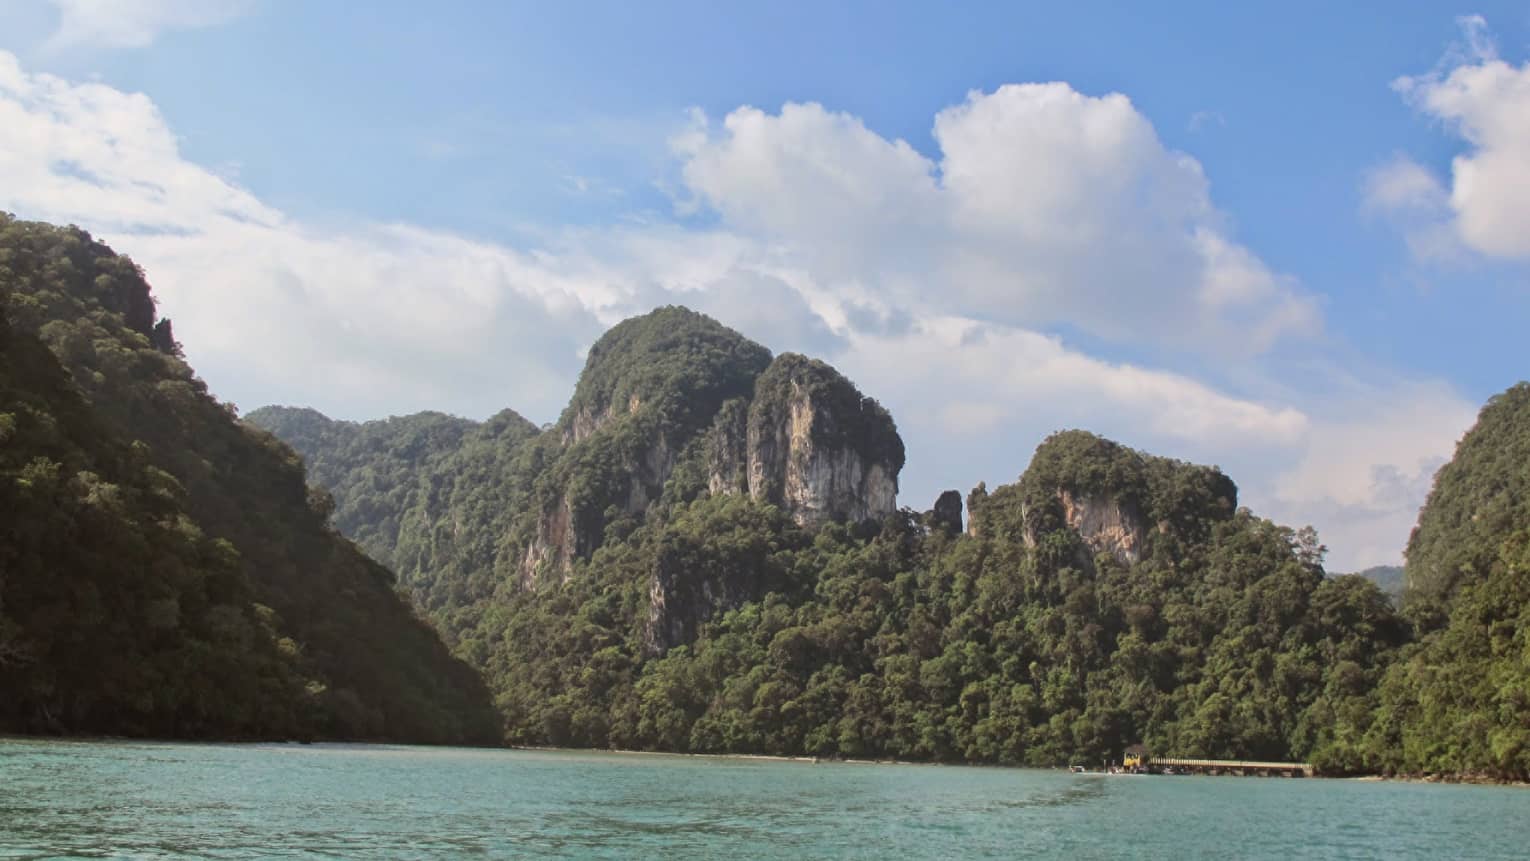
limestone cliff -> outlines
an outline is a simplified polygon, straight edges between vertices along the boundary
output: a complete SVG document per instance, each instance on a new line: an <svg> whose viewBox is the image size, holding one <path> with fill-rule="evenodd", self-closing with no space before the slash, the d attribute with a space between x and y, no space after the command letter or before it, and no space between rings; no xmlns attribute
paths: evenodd
<svg viewBox="0 0 1530 861"><path fill-rule="evenodd" d="M1057 496L1067 527L1078 533L1093 554L1107 553L1123 565L1130 565L1140 561L1147 529L1138 506L1129 499L1124 499L1105 493L1077 493L1062 487Z"/></svg>
<svg viewBox="0 0 1530 861"><path fill-rule="evenodd" d="M759 378L745 418L735 409L720 415L712 431L708 487L714 494L745 493L759 501L772 503L786 511L799 525L810 526L837 519L857 521L879 517L896 509L897 479L904 461L904 448L891 417L877 402L862 395L849 381L825 363L794 354L782 354Z"/></svg>
<svg viewBox="0 0 1530 861"><path fill-rule="evenodd" d="M740 495L775 505L803 527L835 520L862 521L895 511L898 474L905 458L902 442L888 413L827 364L791 353L770 360L768 351L704 316L672 307L618 325L592 348L577 391L559 424L549 465L538 479L537 514L525 530L517 579L526 587L549 575L567 578L576 560L589 557L605 540L612 525L636 527L666 492L675 498ZM687 473L676 485L675 472L684 463L695 464L700 478Z"/></svg>

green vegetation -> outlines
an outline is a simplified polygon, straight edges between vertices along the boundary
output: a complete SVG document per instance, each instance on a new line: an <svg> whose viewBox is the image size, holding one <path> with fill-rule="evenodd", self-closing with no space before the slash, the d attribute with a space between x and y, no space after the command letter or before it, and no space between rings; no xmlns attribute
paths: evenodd
<svg viewBox="0 0 1530 861"><path fill-rule="evenodd" d="M1530 778L1530 384L1495 397L1439 476L1409 545L1402 607L1374 582L1389 572L1328 576L1316 532L1283 528L1237 506L1237 486L1217 469L1150 456L1079 430L1049 437L1016 482L969 495L966 532L952 493L940 515L903 510L873 521L800 526L772 484L795 479L748 473L785 460L780 433L808 403L814 445L901 468L904 447L887 412L826 364L791 354L778 357L707 317L674 307L622 323L598 342L560 423L543 431L509 410L480 423L429 412L362 424L332 421L309 409L262 408L242 423L190 372L138 269L82 232L0 218L0 657L0 730L212 737L317 737L463 741L1033 764L1116 756L1139 741L1161 755L1310 760L1326 773L1445 773Z"/></svg>
<svg viewBox="0 0 1530 861"><path fill-rule="evenodd" d="M890 463L895 471L902 469L905 461L904 446L887 411L874 399L863 396L852 383L824 362L788 352L778 357L756 381L749 412L749 433L756 435L770 433L769 429L785 424L794 394L805 394L822 407L821 414L826 420L813 423L815 442L830 446L849 446L875 460Z"/></svg>
<svg viewBox="0 0 1530 861"><path fill-rule="evenodd" d="M1499 778L1530 779L1530 525L1530 384L1521 383L1488 401L1473 429L1460 441L1453 460L1440 470L1407 549L1405 606L1422 636L1389 671L1380 689L1372 742L1382 768L1393 771L1479 774Z"/></svg>
<svg viewBox="0 0 1530 861"><path fill-rule="evenodd" d="M429 412L361 424L331 420L314 410L267 406L246 416L246 420L277 435L303 458L310 484L330 489L337 502L331 518L336 528L356 542L372 559L397 569L392 552L397 545L403 517L419 502L419 476L433 467L444 455L456 450L475 424L464 419Z"/></svg>
<svg viewBox="0 0 1530 861"><path fill-rule="evenodd" d="M1530 383L1521 383L1492 398L1482 410L1477 425L1462 439L1452 460L1438 471L1429 497L1407 546L1406 578L1408 607L1418 613L1438 612L1462 584L1483 579L1500 559L1500 550L1506 537L1530 522Z"/></svg>
<svg viewBox="0 0 1530 861"><path fill-rule="evenodd" d="M558 425L568 434L580 425L597 422L611 414L636 412L639 407L649 404L662 418L662 430L694 433L705 428L725 400L751 395L756 379L772 361L770 351L703 315L678 306L667 306L616 325L592 346L574 394Z"/></svg>
<svg viewBox="0 0 1530 861"><path fill-rule="evenodd" d="M333 499L308 489L298 456L274 438L239 422L181 360L168 320L156 320L155 303L139 269L78 229L24 222L0 214L0 307L9 323L5 348L6 399L0 413L5 542L0 547L0 670L6 693L0 729L246 737L308 736L429 741L481 741L493 738L493 717L480 681L394 593L391 573L359 552L328 524Z"/></svg>
<svg viewBox="0 0 1530 861"><path fill-rule="evenodd" d="M459 499L495 498L497 518L463 518L458 502L405 514L393 554L409 578L456 590L444 603L417 589L447 641L486 675L511 743L1042 764L1113 755L1139 740L1158 753L1227 758L1308 759L1326 773L1473 773L1502 778L1526 777L1526 540L1527 386L1496 397L1441 476L1410 547L1408 617L1398 612L1398 570L1330 577L1321 569L1324 550L1312 529L1287 530L1237 507L1237 487L1218 470L1149 456L1079 430L1057 434L1041 446L1017 483L969 495L969 532L929 527L931 516L907 511L879 522L802 529L779 508L746 496L708 494L708 478L734 493L746 482L738 441L775 434L794 394L809 390L831 421L814 421L815 443L851 446L901 465L903 449L884 411L823 363L785 354L760 372L758 354L705 317L668 309L623 324L596 350L559 428L480 448L501 464L492 471L427 446L371 453L375 464L424 464L423 479L356 482L352 466L335 484L344 510L359 491L358 510L388 510L388 487L454 485ZM579 543L560 576L520 580L517 561L567 502ZM473 541L494 551L442 566L407 535L412 524L441 524L445 517L457 542ZM706 410L672 421L642 405L679 403L693 380L709 380ZM441 416L391 420L386 427L435 427ZM660 334L697 329L667 346ZM1392 574L1391 596L1371 580Z"/></svg>
<svg viewBox="0 0 1530 861"><path fill-rule="evenodd" d="M1399 606L1402 601L1405 588L1405 569L1401 566L1374 566L1355 573L1373 582Z"/></svg>
<svg viewBox="0 0 1530 861"><path fill-rule="evenodd" d="M1326 579L1295 534L1241 511L1217 510L1191 525L1208 536L1202 543L1167 536L1139 563L1126 568L1107 555L1080 559L1075 536L1060 528L1033 536L1037 550L1028 549L1024 507L1003 504L1018 495L1003 487L978 514L983 526L977 539L924 531L909 514L888 520L869 535L837 524L808 535L771 509L736 498L702 500L677 510L666 524L646 526L620 546L603 549L560 590L517 594L507 614L506 659L489 665L512 741L716 752L811 753L815 755L1052 764L1074 757L1115 755L1135 741L1187 755L1272 758L1315 755L1334 744L1329 716L1365 693L1406 631L1382 594L1360 578ZM646 579L678 556L685 571L730 572L731 579L768 584L762 595L701 628L701 636L654 659L645 655ZM1142 466L1128 477L1151 487L1155 476L1188 484L1210 475L1213 490L1231 490L1225 476L1130 453ZM1036 461L1088 457L1096 439L1071 433L1045 443Z"/></svg>

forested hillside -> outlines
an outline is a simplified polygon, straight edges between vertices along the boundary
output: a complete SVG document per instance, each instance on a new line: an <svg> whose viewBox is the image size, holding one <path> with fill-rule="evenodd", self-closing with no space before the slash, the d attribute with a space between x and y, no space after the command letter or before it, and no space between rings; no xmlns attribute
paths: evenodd
<svg viewBox="0 0 1530 861"><path fill-rule="evenodd" d="M1017 483L972 494L963 531L959 496L947 493L939 516L868 501L894 491L904 452L889 416L825 364L793 356L776 357L691 311L663 309L622 324L594 347L578 389L558 425L536 436L514 435L496 448L502 467L460 482L459 452L439 453L408 432L362 467L381 477L400 464L419 463L412 479L358 482L352 469L332 483L341 507L391 512L388 487L406 487L414 508L397 517L399 541L379 553L420 560L404 537L412 530L495 549L472 565L408 567L406 580L453 592L456 603L431 602L433 619L461 655L485 671L513 743L1050 764L1077 757L1113 756L1139 740L1164 753L1229 757L1315 758L1331 771L1364 770L1375 684L1410 631L1386 597L1364 577L1326 577L1315 535L1277 526L1237 507L1235 485L1220 471L1151 457L1082 432L1060 433L1041 446ZM422 502L452 482L460 494L504 500L495 518L464 518ZM290 427L323 428L323 418L299 410L260 411L251 418L304 445ZM393 429L433 427L441 417L419 416L349 427L347 440L382 439ZM312 433L317 464L348 457Z"/></svg>
<svg viewBox="0 0 1530 861"><path fill-rule="evenodd" d="M452 742L493 740L495 720L475 671L452 658L432 630L394 593L391 572L361 553L330 526L331 497L306 487L302 463L288 447L238 421L181 360L169 321L157 319L154 300L140 270L79 230L0 217L0 307L6 318L0 427L4 542L0 546L0 670L7 696L0 708L0 729L230 737L306 736Z"/></svg>
<svg viewBox="0 0 1530 861"><path fill-rule="evenodd" d="M1407 550L1405 606L1417 621L1422 639L1391 668L1379 693L1378 748L1385 751L1384 767L1405 772L1457 772L1530 779L1530 383L1520 383L1488 401L1475 425L1459 443L1452 461L1440 469Z"/></svg>
<svg viewBox="0 0 1530 861"><path fill-rule="evenodd" d="M1396 603L1401 604L1405 588L1405 572L1403 566L1374 566L1355 573L1373 582Z"/></svg>
<svg viewBox="0 0 1530 861"><path fill-rule="evenodd" d="M1081 431L1058 432L1040 445L1012 484L943 494L930 512L896 506L904 447L889 413L823 361L770 351L703 315L672 306L619 324L598 341L559 422L541 430L509 409L480 423L430 412L357 425L304 409L263 408L242 422L192 374L137 267L80 231L18 221L0 217L0 706L0 730L233 738L322 737L531 744L1037 764L1115 757L1138 741L1162 755L1310 760L1327 773L1403 772L1530 778L1530 383L1496 396L1440 473L1409 545L1402 610L1367 577L1327 575L1317 534L1278 526L1239 506L1236 484L1217 469L1155 457Z"/></svg>

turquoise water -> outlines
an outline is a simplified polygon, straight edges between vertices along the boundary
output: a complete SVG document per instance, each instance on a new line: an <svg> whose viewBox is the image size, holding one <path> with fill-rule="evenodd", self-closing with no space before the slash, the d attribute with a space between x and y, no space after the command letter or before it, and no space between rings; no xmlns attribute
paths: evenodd
<svg viewBox="0 0 1530 861"><path fill-rule="evenodd" d="M0 858L314 857L318 858L523 857L594 858L1005 858L1021 857L1530 858L1530 789L1216 777L1104 777L1015 769L803 763L759 760L352 745L210 745L0 740Z"/></svg>

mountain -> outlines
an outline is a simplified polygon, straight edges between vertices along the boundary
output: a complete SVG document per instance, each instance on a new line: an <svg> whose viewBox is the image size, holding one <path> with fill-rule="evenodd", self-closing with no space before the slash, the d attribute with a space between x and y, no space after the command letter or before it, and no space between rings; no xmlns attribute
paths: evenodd
<svg viewBox="0 0 1530 861"><path fill-rule="evenodd" d="M1396 603L1401 604L1405 588L1405 569L1401 566L1374 566L1355 573L1373 582Z"/></svg>
<svg viewBox="0 0 1530 861"><path fill-rule="evenodd" d="M1273 759L1316 757L1333 771L1362 769L1365 759L1350 737L1365 734L1375 683L1409 632L1385 596L1363 577L1325 577L1316 536L1279 527L1238 507L1236 485L1219 470L1153 457L1077 430L1049 437L1015 484L971 492L964 531L961 495L948 490L926 514L895 508L903 448L890 415L829 365L794 354L777 356L698 313L666 307L618 325L594 346L569 406L551 429L475 445L476 454L379 452L368 468L381 477L404 461L422 464L413 477L397 482L416 503L397 516L399 541L388 552L457 653L484 670L512 743L1045 764L1111 755L1140 740L1162 753ZM341 509L388 511L390 480L368 485L347 472L330 485ZM304 446L282 423L302 412L253 412L250 417ZM352 428L352 440L424 420L407 417ZM314 462L336 463L340 452L320 446ZM465 543L486 551L470 559L451 550ZM469 499L495 499L471 517Z"/></svg>
<svg viewBox="0 0 1530 861"><path fill-rule="evenodd" d="M363 554L328 523L334 500L308 488L299 456L273 437L239 422L182 360L169 320L160 319L143 272L83 231L0 217L0 309L5 318L4 345L0 507L7 513L0 563L0 678L8 695L0 709L0 730L197 737L378 739L431 742L485 742L498 737L488 696L475 672L450 655L433 631L394 593L392 573Z"/></svg>
<svg viewBox="0 0 1530 861"><path fill-rule="evenodd" d="M1530 523L1530 383L1521 383L1488 400L1473 428L1462 438L1451 461L1438 470L1428 498L1407 544L1405 569L1408 603L1445 604L1463 585L1483 580L1499 560L1503 541L1511 532Z"/></svg>
<svg viewBox="0 0 1530 861"><path fill-rule="evenodd" d="M513 592L566 581L601 548L624 538L650 517L662 518L678 504L706 497L740 496L778 508L799 525L874 519L893 512L904 449L890 415L829 366L792 353L778 356L708 317L676 306L619 323L593 345L573 396L558 423L543 433L509 410L481 424L429 413L361 424L334 422L307 408L267 407L250 413L247 420L280 436L310 461L313 477L337 499L336 523L378 559L392 563L420 606L434 614L449 643L476 630L484 611ZM672 584L662 565L654 572L649 648L662 649L683 639L713 613L756 595L759 585L745 581ZM694 587L712 597L690 600L678 593Z"/></svg>
<svg viewBox="0 0 1530 861"><path fill-rule="evenodd" d="M1280 527L1239 506L1237 485L1218 469L1153 456L1079 430L1051 435L1012 484L942 493L928 512L896 507L904 449L891 415L828 364L798 354L777 355L702 314L671 306L618 324L596 343L559 422L540 429L509 409L480 423L432 412L365 423L334 421L310 409L264 407L242 422L194 376L139 269L81 231L1 217L0 228L0 707L0 731L101 733L192 738L336 738L536 744L1036 764L1114 756L1138 741L1162 755L1309 760L1325 773L1438 773L1530 778L1530 510L1530 383L1495 396L1439 475L1408 546L1404 614L1367 575L1326 575L1316 532Z"/></svg>
<svg viewBox="0 0 1530 861"><path fill-rule="evenodd" d="M1372 746L1385 753L1383 767L1398 772L1479 775L1497 779L1530 780L1530 625L1530 384L1520 383L1489 400L1472 429L1460 441L1452 460L1439 470L1407 549L1405 604L1423 635L1390 669L1378 693L1378 716Z"/></svg>

